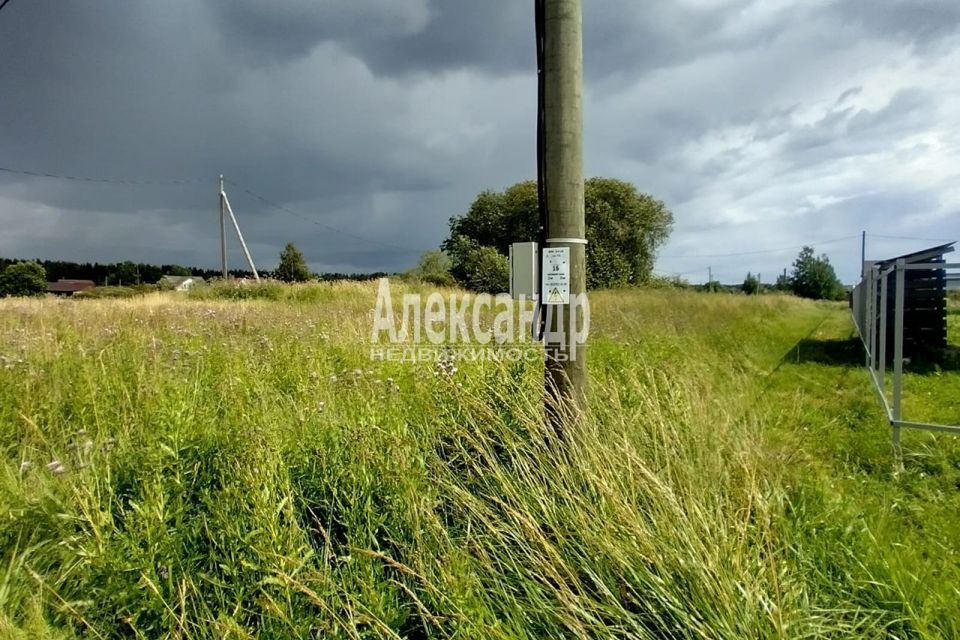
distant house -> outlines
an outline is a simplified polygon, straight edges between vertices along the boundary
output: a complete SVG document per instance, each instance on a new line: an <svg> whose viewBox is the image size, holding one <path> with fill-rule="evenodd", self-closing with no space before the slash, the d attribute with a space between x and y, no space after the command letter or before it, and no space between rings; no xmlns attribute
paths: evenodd
<svg viewBox="0 0 960 640"><path fill-rule="evenodd" d="M78 292L93 288L96 286L94 282L90 280L61 279L56 282L48 283L47 292L60 296L71 296Z"/></svg>
<svg viewBox="0 0 960 640"><path fill-rule="evenodd" d="M161 288L170 289L177 291L187 291L198 285L204 284L204 279L200 277L188 276L178 276L166 275L161 278L159 282Z"/></svg>

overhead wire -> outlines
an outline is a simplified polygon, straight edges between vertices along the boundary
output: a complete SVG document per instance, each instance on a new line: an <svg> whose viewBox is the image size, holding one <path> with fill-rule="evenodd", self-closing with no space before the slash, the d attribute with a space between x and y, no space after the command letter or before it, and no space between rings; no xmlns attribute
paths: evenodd
<svg viewBox="0 0 960 640"><path fill-rule="evenodd" d="M77 182L101 184L112 184L124 186L175 186L191 184L203 184L211 182L206 179L194 179L190 178L157 180L85 176L38 171L25 170L6 166L0 166L0 172L37 178L56 179ZM266 198L257 193L242 186L231 180L224 180L247 195L258 200L269 207L282 211L335 233L374 245L406 253L422 253L423 249L415 249L358 235L319 221L314 218L302 214Z"/></svg>
<svg viewBox="0 0 960 640"><path fill-rule="evenodd" d="M548 206L544 185L546 156L545 151L545 116L542 105L544 88L543 65L544 48L542 28L543 12L542 0L535 0L537 15L537 55L540 105L538 109L537 159L538 171L538 205L541 239L545 238ZM208 183L206 179L185 178L160 180L86 176L27 170L6 166L0 166L0 172L31 177L127 186L172 186ZM359 235L322 222L273 201L229 179L226 181L247 195L274 209L281 211L337 234L370 244L406 253L421 253L423 249L416 249ZM825 245L860 238L859 234L779 248L726 253L674 255L660 255L660 259L712 259L771 254L794 250L813 245ZM942 238L927 238L867 233L868 237L879 239L930 242L950 242ZM0 9L10 0L1 0Z"/></svg>
<svg viewBox="0 0 960 640"><path fill-rule="evenodd" d="M807 246L835 244L835 243L860 238L860 234L827 240L807 242L803 244L786 247L781 247L773 249L755 250L731 253L713 254L681 255L663 255L658 257L668 259L689 259L720 258L735 257L778 253L792 250L801 249Z"/></svg>
<svg viewBox="0 0 960 640"><path fill-rule="evenodd" d="M93 177L24 170L10 167L0 166L0 172L42 178L66 180L80 182L141 186L160 186L194 184L198 184L209 181L196 179L143 180L116 178Z"/></svg>
<svg viewBox="0 0 960 640"><path fill-rule="evenodd" d="M901 236L885 235L867 233L867 237L880 239L897 240L917 241L924 242L935 242L946 243L952 241L942 238L925 238Z"/></svg>
<svg viewBox="0 0 960 640"><path fill-rule="evenodd" d="M546 186L546 112L545 108L546 92L545 61L546 46L545 41L545 0L534 0L537 80L537 193L539 224L539 240L541 249L546 247L548 235L548 221L549 213ZM537 306L535 313L537 320L533 331L535 339L541 340L546 329L546 306L541 303L540 296L536 296ZM543 250L537 250L537 273L543 274Z"/></svg>
<svg viewBox="0 0 960 640"><path fill-rule="evenodd" d="M283 212L332 232L364 242L404 253L418 254L422 253L424 249L416 249L378 240L352 233L325 223L275 202L229 179L224 179L225 182L235 187L245 194L276 210Z"/></svg>

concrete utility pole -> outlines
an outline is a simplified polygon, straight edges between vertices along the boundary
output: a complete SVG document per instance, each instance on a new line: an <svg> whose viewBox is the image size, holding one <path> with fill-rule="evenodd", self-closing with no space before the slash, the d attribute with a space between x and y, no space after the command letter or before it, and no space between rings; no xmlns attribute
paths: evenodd
<svg viewBox="0 0 960 640"><path fill-rule="evenodd" d="M862 240L861 247L862 245L861 258L861 278L862 280L865 274L864 267L865 262L866 240L866 233L865 229L862 233Z"/></svg>
<svg viewBox="0 0 960 640"><path fill-rule="evenodd" d="M230 204L230 202L225 192L221 192L222 201L226 211L229 215L249 266L255 280L259 282L260 278L248 248L241 231L237 220Z"/></svg>
<svg viewBox="0 0 960 640"><path fill-rule="evenodd" d="M224 280L228 280L228 273L226 251L225 213L225 203L224 178L222 173L219 178L219 213L220 235L221 262L222 272L222 276Z"/></svg>
<svg viewBox="0 0 960 640"><path fill-rule="evenodd" d="M586 255L583 162L583 101L582 0L539 0L538 14L542 10L542 62L543 190L547 208L546 248L569 248L569 292L571 303L586 294ZM547 414L558 433L562 433L562 413L580 412L586 405L587 378L585 345L579 342L579 332L571 315L583 307L570 304L548 305L545 341L545 383L547 395Z"/></svg>

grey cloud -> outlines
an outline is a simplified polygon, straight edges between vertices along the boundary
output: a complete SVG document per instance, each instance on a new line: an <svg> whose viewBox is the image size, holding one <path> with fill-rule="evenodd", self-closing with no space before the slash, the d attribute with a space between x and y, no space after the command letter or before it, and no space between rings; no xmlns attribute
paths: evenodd
<svg viewBox="0 0 960 640"><path fill-rule="evenodd" d="M905 39L921 46L928 46L941 38L957 34L960 27L960 4L949 0L871 0L867 2L860 0L843 0L832 5L829 10L848 23L855 24L883 36L891 36Z"/></svg>
<svg viewBox="0 0 960 640"><path fill-rule="evenodd" d="M270 265L285 242L295 239L316 267L401 270L416 256L384 245L426 249L442 240L449 216L462 212L479 190L504 186L534 175L534 68L532 0L171 0L149 3L114 0L32 0L10 3L0 19L0 165L82 175L155 179L195 178L201 183L174 187L88 184L0 175L0 225L18 230L0 237L0 253L81 259L137 259L215 266L215 186L218 173L321 224L279 212L230 185L229 192L258 262ZM620 176L666 200L678 213L677 247L701 239L684 231L716 223L711 238L735 250L767 243L791 245L814 225L828 236L847 234L885 207L941 221L951 202L933 186L885 176L887 190L864 201L865 184L843 173L844 162L930 130L944 119L943 106L958 88L890 90L886 106L863 108L862 98L873 90L868 72L894 54L933 64L949 54L949 35L957 32L955 3L892 1L811 3L752 0L672 1L585 0L588 173ZM829 106L818 122L804 124L813 103ZM332 232L323 225L368 238L371 243ZM844 199L823 208L803 203ZM766 272L774 261L756 261Z"/></svg>
<svg viewBox="0 0 960 640"><path fill-rule="evenodd" d="M534 66L533 0L410 0L403 2L376 0L319 2L295 0L281 4L250 0L205 0L216 16L221 38L233 49L242 52L246 59L267 62L304 56L321 43L333 42L361 58L375 73L385 76L443 72L460 69L473 69L495 74L530 72ZM704 53L726 47L748 47L773 36L783 25L729 34L723 30L752 0L727 0L708 9L666 0L640 3L608 0L584 3L585 40L590 44L585 54L586 74L599 81L613 74L628 77L666 66L685 63Z"/></svg>
<svg viewBox="0 0 960 640"><path fill-rule="evenodd" d="M255 64L286 61L292 58L305 56L315 47L325 41L334 41L352 44L373 41L381 41L421 34L432 18L428 0L306 0L291 0L281 3L258 0L204 0L209 7L221 37L230 50L241 52L246 60Z"/></svg>
<svg viewBox="0 0 960 640"><path fill-rule="evenodd" d="M890 149L892 143L924 129L933 119L936 100L928 92L914 88L900 91L894 94L886 105L874 111L844 107L832 110L814 124L784 132L783 152L790 158L790 167L795 168L819 163L836 158L856 156Z"/></svg>

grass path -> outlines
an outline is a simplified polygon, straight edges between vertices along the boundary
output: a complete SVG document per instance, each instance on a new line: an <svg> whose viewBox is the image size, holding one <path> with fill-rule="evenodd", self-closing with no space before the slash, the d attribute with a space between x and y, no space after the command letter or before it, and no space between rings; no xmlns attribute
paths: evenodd
<svg viewBox="0 0 960 640"><path fill-rule="evenodd" d="M858 535L863 555L858 559L877 582L886 585L883 606L900 608L910 623L906 629L926 637L960 637L960 619L957 608L960 591L960 437L905 430L903 434L904 470L897 473L893 461L890 430L863 362L863 353L845 309L831 313L810 337L797 345L767 382L762 396L793 486L819 485L837 510L836 522L822 523L826 528L839 526ZM930 419L943 418L960 386L956 373L906 375L905 409Z"/></svg>

